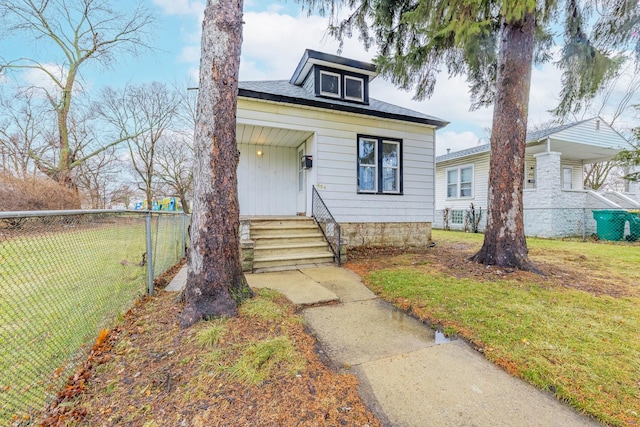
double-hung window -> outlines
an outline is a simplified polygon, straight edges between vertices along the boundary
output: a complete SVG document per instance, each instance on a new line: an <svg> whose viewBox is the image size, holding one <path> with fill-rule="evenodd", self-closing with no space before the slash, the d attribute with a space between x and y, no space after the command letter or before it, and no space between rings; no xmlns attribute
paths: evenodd
<svg viewBox="0 0 640 427"><path fill-rule="evenodd" d="M450 168L446 170L447 186L447 198L469 198L473 197L473 165L468 165L455 168Z"/></svg>
<svg viewBox="0 0 640 427"><path fill-rule="evenodd" d="M359 136L358 141L358 167L357 171L358 175L358 193L365 193L392 194L402 194L402 163L401 159L402 151L402 141L394 139L364 136Z"/></svg>

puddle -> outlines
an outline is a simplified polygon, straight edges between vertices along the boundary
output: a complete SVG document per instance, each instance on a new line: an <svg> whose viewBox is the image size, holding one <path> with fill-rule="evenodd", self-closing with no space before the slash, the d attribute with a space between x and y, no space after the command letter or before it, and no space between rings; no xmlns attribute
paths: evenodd
<svg viewBox="0 0 640 427"><path fill-rule="evenodd" d="M440 330L436 330L435 333L435 344L440 344L447 343L452 341L450 338L446 337L444 333Z"/></svg>

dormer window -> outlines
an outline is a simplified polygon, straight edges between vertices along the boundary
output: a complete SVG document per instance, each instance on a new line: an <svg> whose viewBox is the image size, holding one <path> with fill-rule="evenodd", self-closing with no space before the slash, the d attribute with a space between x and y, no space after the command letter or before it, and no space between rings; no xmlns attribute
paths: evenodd
<svg viewBox="0 0 640 427"><path fill-rule="evenodd" d="M328 96L340 98L341 94L340 85L341 76L338 74L326 71L320 71L320 94L324 96Z"/></svg>
<svg viewBox="0 0 640 427"><path fill-rule="evenodd" d="M290 80L291 84L302 87L316 97L326 98L343 101L348 103L369 105L369 83L377 74L376 68L374 64L346 58L307 49Z"/></svg>
<svg viewBox="0 0 640 427"><path fill-rule="evenodd" d="M363 103L368 103L368 92L367 88L368 80L368 76L361 74L354 73L349 71L325 67L314 66L315 84L311 88L315 87L315 93L317 96L334 98L350 102Z"/></svg>
<svg viewBox="0 0 640 427"><path fill-rule="evenodd" d="M364 79L356 77L345 75L344 77L345 81L344 83L345 91L344 98L347 99L362 102L364 101Z"/></svg>

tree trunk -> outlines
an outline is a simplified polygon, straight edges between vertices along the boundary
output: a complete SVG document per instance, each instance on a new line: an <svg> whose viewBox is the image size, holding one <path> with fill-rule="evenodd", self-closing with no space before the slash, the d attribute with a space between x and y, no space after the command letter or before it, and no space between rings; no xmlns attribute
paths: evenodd
<svg viewBox="0 0 640 427"><path fill-rule="evenodd" d="M535 11L526 14L522 21L503 24L499 54L491 140L490 174L489 179L487 222L483 246L470 260L487 265L495 265L539 272L535 266L528 258L528 251L524 234L523 211L524 160L525 150L528 110L535 28Z"/></svg>
<svg viewBox="0 0 640 427"><path fill-rule="evenodd" d="M208 0L204 15L197 114L195 136L194 194L187 284L184 292L185 306L180 322L182 328L188 327L201 319L237 315L237 305L244 299L253 295L242 272L239 247L239 206L237 192L237 168L239 156L236 140L236 113L240 51L242 39L242 0Z"/></svg>
<svg viewBox="0 0 640 427"><path fill-rule="evenodd" d="M188 201L184 192L180 192L179 197L183 210L184 213L186 214L190 214L189 205L188 206Z"/></svg>

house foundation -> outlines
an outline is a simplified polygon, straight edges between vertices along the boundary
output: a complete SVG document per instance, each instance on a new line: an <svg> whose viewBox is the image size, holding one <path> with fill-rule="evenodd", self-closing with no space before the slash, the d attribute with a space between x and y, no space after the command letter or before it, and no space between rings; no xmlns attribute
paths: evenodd
<svg viewBox="0 0 640 427"><path fill-rule="evenodd" d="M428 222L387 222L383 223L340 223L341 235L345 246L351 248L361 246L384 247L384 246L405 247L423 247L431 244L431 236L432 224Z"/></svg>

